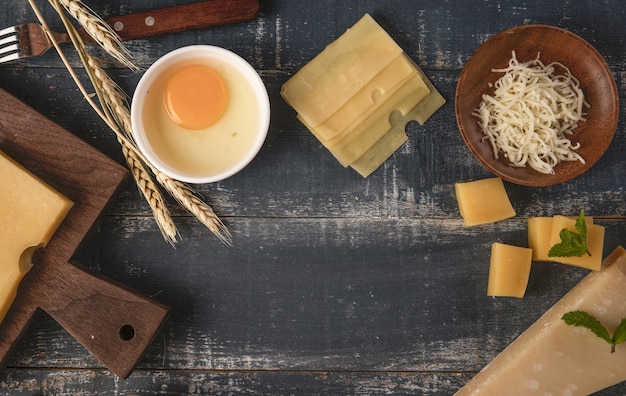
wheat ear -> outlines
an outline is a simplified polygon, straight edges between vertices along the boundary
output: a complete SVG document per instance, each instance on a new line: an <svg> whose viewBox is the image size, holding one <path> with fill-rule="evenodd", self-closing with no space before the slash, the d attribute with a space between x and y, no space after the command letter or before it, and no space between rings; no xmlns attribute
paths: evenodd
<svg viewBox="0 0 626 396"><path fill-rule="evenodd" d="M116 59L123 64L133 70L139 70L134 64L131 59L130 53L122 43L120 38L114 30L105 22L89 7L79 0L58 0L73 18L74 17L89 35L103 48Z"/></svg>
<svg viewBox="0 0 626 396"><path fill-rule="evenodd" d="M98 89L103 105L107 107L111 116L128 139L122 139L118 135L118 141L121 146L125 159L138 188L148 203L153 213L156 222L165 239L171 244L175 244L178 233L164 199L161 193L155 184L138 152L131 144L132 130L126 97L117 84L105 73L97 59L85 53L86 64L93 78L93 83Z"/></svg>
<svg viewBox="0 0 626 396"><path fill-rule="evenodd" d="M232 245L232 236L226 227L209 205L202 201L190 187L183 183L166 175L163 173L153 169L158 181L176 201L193 215L224 243L228 245Z"/></svg>

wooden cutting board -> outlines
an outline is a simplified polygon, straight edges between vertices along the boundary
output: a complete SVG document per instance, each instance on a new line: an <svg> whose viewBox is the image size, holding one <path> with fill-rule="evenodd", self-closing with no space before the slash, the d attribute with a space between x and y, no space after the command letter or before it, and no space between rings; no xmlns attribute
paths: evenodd
<svg viewBox="0 0 626 396"><path fill-rule="evenodd" d="M74 254L129 175L126 169L4 91L0 89L0 149L34 174L73 201L75 204L47 246L36 253L33 262L34 266L21 282L16 299L0 327L0 366L4 368L10 354L18 344L39 309L49 314L111 371L123 379L128 377L167 317L169 308L113 282L88 272L72 260Z"/></svg>

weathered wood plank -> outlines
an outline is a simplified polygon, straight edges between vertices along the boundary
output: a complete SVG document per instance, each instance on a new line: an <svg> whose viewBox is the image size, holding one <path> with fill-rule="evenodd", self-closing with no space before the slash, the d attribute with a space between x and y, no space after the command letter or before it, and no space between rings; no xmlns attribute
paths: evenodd
<svg viewBox="0 0 626 396"><path fill-rule="evenodd" d="M175 250L163 244L151 219L140 217L109 217L100 229L97 259L89 263L102 274L123 283L136 285L144 294L155 295L165 303L177 308L143 361L140 367L180 369L303 370L434 371L477 371L584 276L586 271L556 264L538 263L534 265L527 295L524 299L494 299L486 296L490 243L497 241L526 246L526 221L513 219L493 226L465 229L458 220L390 219L243 219L233 223L234 247L224 247L190 218L181 219L184 230L192 230ZM41 325L16 355L14 365L44 367L55 366L80 367L94 363L55 326ZM626 238L624 220L600 220L607 228L606 253Z"/></svg>
<svg viewBox="0 0 626 396"><path fill-rule="evenodd" d="M525 245L526 217L561 213L574 214L582 207L607 227L606 250L626 242L625 160L626 140L621 122L613 143L603 159L587 174L563 185L538 189L506 184L518 217L494 225L468 229L462 227L454 194L454 183L489 176L464 146L456 127L453 98L459 73L475 49L490 36L516 24L545 23L567 28L592 43L609 62L624 102L626 4L612 0L475 2L427 0L417 3L406 0L343 2L327 0L311 2L262 2L262 15L254 22L127 43L139 66L146 67L167 51L189 44L215 44L238 52L259 71L270 92L273 113L270 134L258 157L243 172L223 182L198 187L234 234L234 247L224 246L184 211L174 210L182 240L175 250L164 243L136 186L129 182L94 238L77 257L85 266L172 306L172 315L129 381L119 381L52 320L42 314L12 360L10 369L0 373L0 394L184 394L195 393L306 394L452 394L586 274L584 270L543 263L534 264L527 296L521 300L485 297L490 243L497 241ZM367 180L342 167L300 123L279 95L280 85L366 12L371 13L428 75L449 102L424 126L408 125L409 142ZM0 65L0 86L122 164L123 160L116 139L86 105L53 50L41 58ZM88 3L103 16L182 4L192 0L117 0ZM35 20L25 0L0 3L0 22L4 25ZM110 73L130 95L141 76L105 61ZM61 26L44 0L39 2L55 29ZM599 395L624 395L626 387L623 383ZM71 62L78 65L78 58L69 50Z"/></svg>
<svg viewBox="0 0 626 396"><path fill-rule="evenodd" d="M377 171L365 180L351 169L342 167L326 149L297 120L294 113L278 94L281 85L288 77L288 73L264 73L262 75L270 93L273 112L268 138L257 158L244 170L230 179L209 185L198 186L198 191L210 201L221 216L335 217L340 216L415 217L458 217L453 183L491 176L472 156L460 137L454 116L453 99L458 72L430 72L431 79L449 102L424 125L410 123L406 129L410 139ZM622 175L626 165L626 135L618 131L612 144L604 156L588 173L567 183L547 188L532 188L507 184L507 189L518 215L524 217L565 213L577 213L581 207L594 216L626 216L625 188L626 182ZM64 69L29 70L15 69L0 69L0 79L5 89L40 111L44 111L53 120L123 164L118 143L77 92ZM149 209L131 182L112 211L119 214L149 214ZM119 81L131 92L138 76L122 77Z"/></svg>

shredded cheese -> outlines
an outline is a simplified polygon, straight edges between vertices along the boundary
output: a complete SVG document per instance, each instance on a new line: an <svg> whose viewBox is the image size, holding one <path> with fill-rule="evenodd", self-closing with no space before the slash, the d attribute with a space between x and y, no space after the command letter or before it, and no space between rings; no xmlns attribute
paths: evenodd
<svg viewBox="0 0 626 396"><path fill-rule="evenodd" d="M539 172L546 174L554 174L554 168L560 161L585 161L576 151L581 144L572 144L568 137L584 118L584 112L589 106L585 99L579 82L563 64L556 62L546 65L539 59L539 55L533 60L521 63L517 59L513 50L508 67L503 69L493 69L492 72L501 72L506 73L494 83L495 91L493 96L485 94L479 106L473 113L491 146L497 160L501 151L513 167L523 167L527 165ZM556 74L557 69L563 70L564 74Z"/></svg>

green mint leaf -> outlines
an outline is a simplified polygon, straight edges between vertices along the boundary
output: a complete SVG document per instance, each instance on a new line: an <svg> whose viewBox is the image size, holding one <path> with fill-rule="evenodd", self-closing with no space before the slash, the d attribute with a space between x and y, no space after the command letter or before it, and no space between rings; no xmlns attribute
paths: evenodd
<svg viewBox="0 0 626 396"><path fill-rule="evenodd" d="M580 257L586 254L591 254L588 252L587 235L587 226L584 213L584 210L581 210L575 224L575 228L579 232L577 233L564 228L559 233L561 241L550 248L548 253L548 257Z"/></svg>
<svg viewBox="0 0 626 396"><path fill-rule="evenodd" d="M566 324L576 326L583 327L588 329L597 336L604 340L612 346L614 346L614 342L608 331L596 318L589 314L585 312L581 311L573 311L563 315L562 319Z"/></svg>
<svg viewBox="0 0 626 396"><path fill-rule="evenodd" d="M616 330L613 336L613 341L615 345L617 345L625 341L626 341L626 318L624 318L619 325Z"/></svg>

